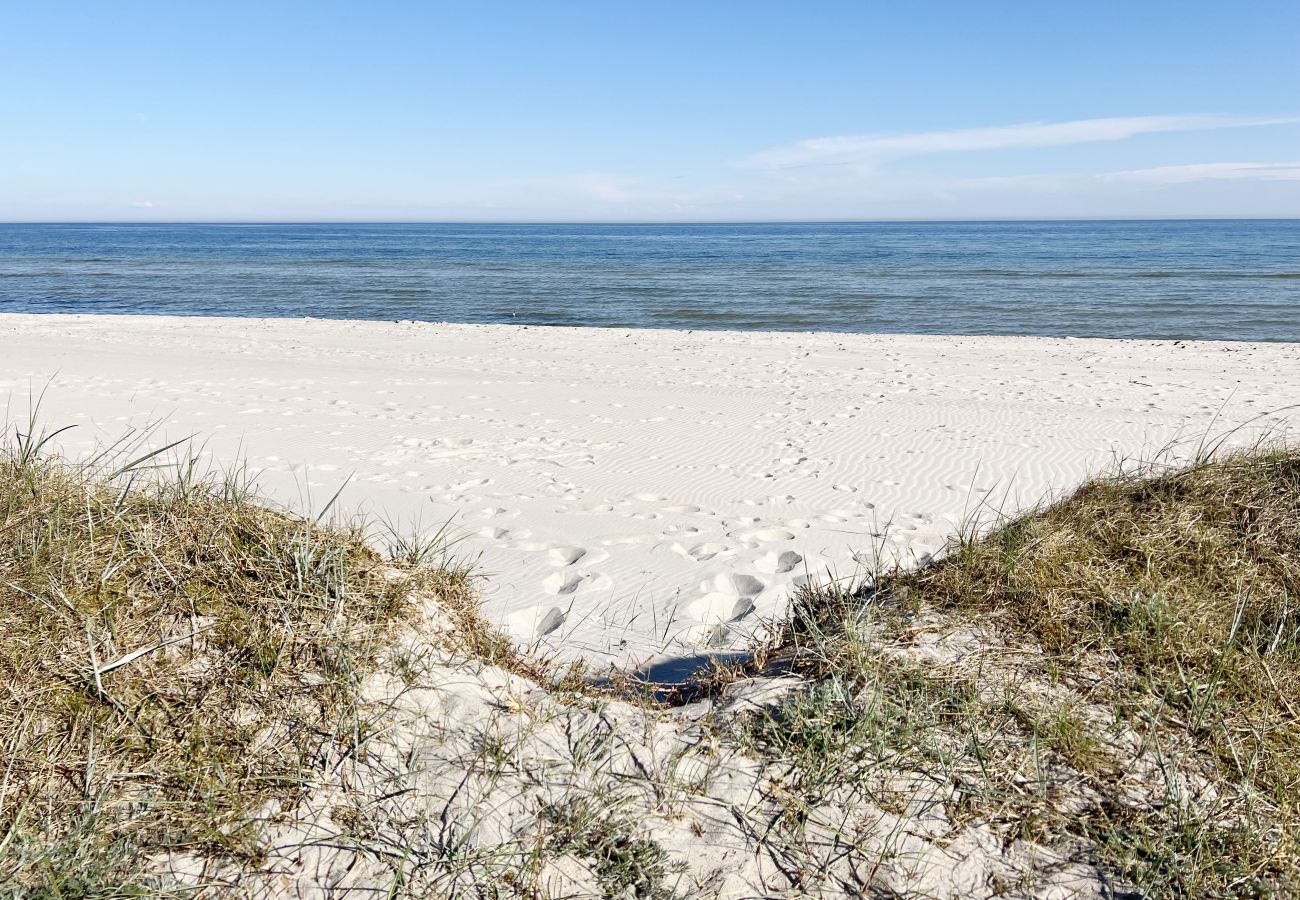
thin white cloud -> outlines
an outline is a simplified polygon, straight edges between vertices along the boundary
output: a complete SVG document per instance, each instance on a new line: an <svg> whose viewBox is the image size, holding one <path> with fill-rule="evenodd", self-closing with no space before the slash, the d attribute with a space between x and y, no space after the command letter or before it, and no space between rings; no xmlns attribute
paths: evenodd
<svg viewBox="0 0 1300 900"><path fill-rule="evenodd" d="M877 135L827 137L810 139L756 153L739 162L742 167L768 170L829 166L854 166L869 167L888 160L941 153L987 150L1048 147L1092 142L1117 141L1148 133L1205 130L1296 123L1300 118L1247 118L1199 115L1195 116L1153 116L1101 118L1052 123L1037 122L995 127Z"/></svg>
<svg viewBox="0 0 1300 900"><path fill-rule="evenodd" d="M1165 166L1107 173L1098 176L1102 181L1121 182L1137 182L1161 184L1181 184L1194 182L1223 180L1300 181L1300 162L1261 163L1257 162L1224 162L1214 163Z"/></svg>
<svg viewBox="0 0 1300 900"><path fill-rule="evenodd" d="M537 177L521 180L517 186L527 188L539 193L567 195L585 200L606 203L621 203L633 199L638 180L612 172L581 172L569 174Z"/></svg>
<svg viewBox="0 0 1300 900"><path fill-rule="evenodd" d="M150 209L154 208L154 202L147 200L137 200L139 201L134 201L130 204L132 208L141 209Z"/></svg>

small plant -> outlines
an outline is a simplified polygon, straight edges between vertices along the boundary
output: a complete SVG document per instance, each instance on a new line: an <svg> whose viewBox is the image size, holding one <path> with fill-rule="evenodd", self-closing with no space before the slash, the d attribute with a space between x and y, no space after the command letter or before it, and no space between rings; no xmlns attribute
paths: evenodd
<svg viewBox="0 0 1300 900"><path fill-rule="evenodd" d="M571 855L585 861L607 898L630 896L650 900L671 900L677 894L665 885L670 876L681 870L673 868L664 849L651 839L639 835L631 819L617 809L605 808L589 799L584 798L560 805L549 805L542 810L542 818L553 828L546 837L547 851L559 855Z"/></svg>

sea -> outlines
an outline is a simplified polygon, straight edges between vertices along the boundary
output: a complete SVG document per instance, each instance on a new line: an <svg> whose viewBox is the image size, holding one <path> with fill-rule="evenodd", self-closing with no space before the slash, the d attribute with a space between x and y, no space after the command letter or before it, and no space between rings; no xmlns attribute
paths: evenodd
<svg viewBox="0 0 1300 900"><path fill-rule="evenodd" d="M0 312L295 317L606 327L1068 336L1114 338L1300 341L1300 220L1178 220L1174 221L1053 221L665 224L0 224Z"/></svg>

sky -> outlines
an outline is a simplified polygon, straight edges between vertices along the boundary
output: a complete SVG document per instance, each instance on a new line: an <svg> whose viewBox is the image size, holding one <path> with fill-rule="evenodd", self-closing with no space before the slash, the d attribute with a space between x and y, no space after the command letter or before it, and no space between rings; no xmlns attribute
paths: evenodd
<svg viewBox="0 0 1300 900"><path fill-rule="evenodd" d="M0 221L725 221L1087 217L1300 217L1300 1L942 2L761 2L462 2L81 2L0 0Z"/></svg>

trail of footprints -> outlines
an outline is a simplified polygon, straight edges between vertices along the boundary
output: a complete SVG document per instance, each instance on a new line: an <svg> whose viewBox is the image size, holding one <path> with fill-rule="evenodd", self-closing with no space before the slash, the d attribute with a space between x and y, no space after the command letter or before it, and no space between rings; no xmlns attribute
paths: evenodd
<svg viewBox="0 0 1300 900"><path fill-rule="evenodd" d="M471 542L496 553L499 569L488 588L501 602L496 618L523 641L564 640L566 627L576 628L594 618L616 631L629 608L627 599L654 580L666 551L687 564L649 588L675 595L675 603L652 597L650 605L669 619L660 630L660 653L723 643L761 616L776 613L793 588L832 569L832 558L858 560L851 552L836 553L874 533L873 504L859 498L859 485L831 479L835 461L807 450L810 441L836 427L830 419L799 419L802 439L775 437L764 448L759 465L717 466L722 476L737 479L729 515L659 493L642 491L604 497L569 470L596 466L598 452L617 447L620 442L565 438L562 423L547 418L525 432L495 436L420 438L398 436L383 452L356 450L357 454L410 480L404 491L425 494L439 504L474 510L461 516ZM538 521L538 503L548 503L547 512L560 516L589 516L610 524L604 535L585 527L587 544L542 539L519 525L520 518L557 536L563 532ZM846 502L802 517L781 515L804 493L804 482ZM802 394L782 401L762 424L788 423L808 398ZM430 465L453 475L441 484L424 481L421 470ZM919 513L898 523L900 530L913 532L930 522ZM796 493L755 493L755 482L779 484ZM734 515L735 508L753 507L754 515ZM840 531L842 547L825 548ZM687 460L674 469L701 471ZM603 569L608 562L619 572L617 578Z"/></svg>
<svg viewBox="0 0 1300 900"><path fill-rule="evenodd" d="M507 627L522 639L538 641L560 632L574 615L590 614L588 599L626 588L601 570L601 564L611 559L611 553L626 555L630 550L667 551L705 570L692 589L681 590L665 632L671 638L662 649L725 644L733 631L762 610L773 612L791 589L803 584L827 559L818 553L809 558L794 547L800 537L817 526L856 524L865 528L871 504L839 509L816 516L816 520L757 516L724 517L697 504L675 502L663 494L639 493L625 497L587 503L579 498L554 510L562 514L593 515L662 526L651 530L622 531L593 539L591 546L532 540L531 533L489 524L477 530L479 536L499 543L512 552L540 556L550 570L531 589L546 599L505 614ZM498 522L509 513L501 506L483 508L481 515ZM786 495L768 500L789 502Z"/></svg>

